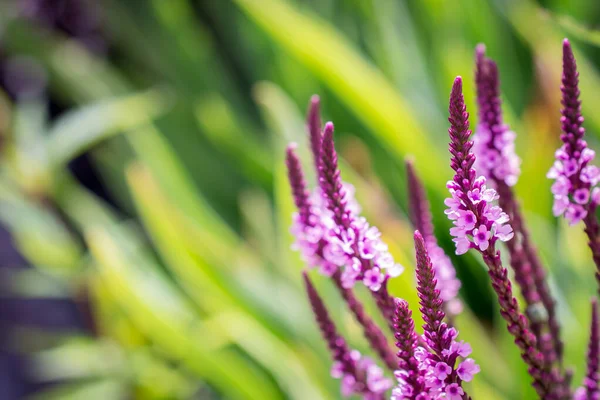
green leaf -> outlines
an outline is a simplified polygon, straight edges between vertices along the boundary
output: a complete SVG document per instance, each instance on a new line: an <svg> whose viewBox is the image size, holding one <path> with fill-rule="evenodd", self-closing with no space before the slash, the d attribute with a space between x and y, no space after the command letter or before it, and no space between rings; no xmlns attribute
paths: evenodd
<svg viewBox="0 0 600 400"><path fill-rule="evenodd" d="M439 172L445 165L446 157L441 156L440 147L434 144L415 118L414 113L406 102L395 90L380 71L361 56L342 35L326 22L314 16L303 13L292 7L288 2L277 0L235 0L241 9L245 12L281 46L304 64L330 88L356 115L391 152L401 161L406 154L412 154L418 159L429 160L423 165L422 173L428 182L439 182Z"/></svg>
<svg viewBox="0 0 600 400"><path fill-rule="evenodd" d="M277 399L281 397L270 381L232 348L222 346L223 341L204 328L188 303L179 297L176 288L168 284L167 279L156 271L147 259L133 249L128 250L122 245L127 244L127 238L113 230L112 235L104 229L96 228L87 232L86 238L93 255L98 262L101 275L110 293L139 328L160 347L166 351L170 358L179 360L196 373L223 393L225 397L235 399L254 399L263 397Z"/></svg>
<svg viewBox="0 0 600 400"><path fill-rule="evenodd" d="M98 143L119 133L133 129L138 126L146 124L166 110L165 93L155 90L151 90L146 92L130 95L120 98L105 100L68 112L57 119L50 130L46 145L51 164L55 168L61 168L72 159L84 153Z"/></svg>

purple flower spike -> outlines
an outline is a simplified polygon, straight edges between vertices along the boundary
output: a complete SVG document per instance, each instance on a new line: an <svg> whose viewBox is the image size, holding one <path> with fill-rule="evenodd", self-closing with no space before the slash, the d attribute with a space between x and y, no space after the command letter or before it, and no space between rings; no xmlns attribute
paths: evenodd
<svg viewBox="0 0 600 400"><path fill-rule="evenodd" d="M580 92L578 87L579 77L575 58L569 41L565 39L563 43L563 72L561 90L562 94L561 127L562 131L561 138L564 144L555 153L556 161L549 171L547 177L555 180L552 189L554 200L553 212L555 216L563 215L571 225L583 220L593 258L597 268L596 278L600 286L600 227L595 215L596 208L600 202L600 189L597 185L600 181L600 169L591 163L595 156L595 152L588 147L584 138L585 130L582 126L584 119L581 113L581 103L579 99Z"/></svg>
<svg viewBox="0 0 600 400"><path fill-rule="evenodd" d="M319 328L332 354L334 361L338 363L342 372L355 378L359 383L356 364L350 355L350 351L343 337L338 334L334 324L330 317L324 304L317 292L306 272L303 272L303 276L307 295L314 313L315 318L319 326Z"/></svg>
<svg viewBox="0 0 600 400"><path fill-rule="evenodd" d="M352 287L355 281L360 280L369 288L389 326L393 331L394 302L387 290L387 282L389 278L399 275L403 269L401 265L395 263L386 245L381 239L381 234L377 228L369 225L364 218L358 216L348 207L347 194L341 179L338 164L337 153L334 146L333 135L333 124L329 122L325 124L321 149L321 162L319 166L319 184L328 210L334 223L328 232L330 244L325 253L326 259L344 269L342 276L343 287Z"/></svg>
<svg viewBox="0 0 600 400"><path fill-rule="evenodd" d="M462 306L461 302L457 297L461 284L456 275L456 271L450 259L438 245L434 232L429 202L427 198L425 190L416 172L412 161L407 160L406 165L409 194L409 204L411 220L414 226L423 236L427 250L431 258L437 279L436 289L440 291L440 296L444 302L444 310L446 314L455 315L462 311Z"/></svg>
<svg viewBox="0 0 600 400"><path fill-rule="evenodd" d="M454 179L448 182L447 186L452 197L445 200L445 204L449 207L445 212L455 225L450 231L456 246L456 254L464 254L471 248L476 248L483 252L493 247L497 240L508 241L514 236L512 228L508 223L509 217L500 207L492 205L492 201L498 199L497 193L494 189L486 187L486 178L482 176L476 177L476 172L474 168L475 157L472 152L473 143L470 139L471 133L462 91L462 79L458 76L454 83L450 99L450 115L449 119L451 126L448 131L451 139L449 148L452 155L451 166L455 172Z"/></svg>
<svg viewBox="0 0 600 400"><path fill-rule="evenodd" d="M508 186L513 186L517 181L520 174L520 160L515 153L514 142L516 135L507 125L503 123L500 97L498 68L495 62L485 56L485 46L478 45L476 51L476 73L475 77L477 90L477 97L479 108L479 122L474 140L473 150L476 157L475 169L484 176L493 181L502 181Z"/></svg>
<svg viewBox="0 0 600 400"><path fill-rule="evenodd" d="M398 363L401 373L402 381L394 390L392 400L396 395L399 400L405 398L415 399L418 394L426 395L423 376L419 367L419 363L415 356L415 351L417 347L417 338L411 312L406 301L399 299L395 300L396 307L395 326L396 330L395 334L396 344L398 351L397 356L399 360Z"/></svg>
<svg viewBox="0 0 600 400"><path fill-rule="evenodd" d="M587 357L587 372L584 381L584 385L575 392L574 400L596 400L600 399L599 379L600 361L600 324L598 314L598 305L596 299L592 299L592 315L590 327L590 339Z"/></svg>
<svg viewBox="0 0 600 400"><path fill-rule="evenodd" d="M325 275L331 276L339 291L358 323L362 326L364 334L371 346L391 370L395 370L395 358L382 331L366 313L363 306L351 290L344 287L338 267L325 259L324 250L330 245L324 234L329 224L323 220L330 221L323 214L327 211L313 207L309 198L300 162L295 153L295 144L290 144L287 149L286 156L286 161L291 188L295 203L299 211L295 216L293 232L297 238L294 246L302 252L303 257L310 267L318 267L320 272ZM316 213L321 214L319 219Z"/></svg>
<svg viewBox="0 0 600 400"><path fill-rule="evenodd" d="M286 154L286 163L288 172L288 176L292 191L294 202L298 210L300 220L302 224L308 226L314 224L311 220L311 208L309 200L309 193L307 189L300 161L295 153L297 147L296 143L292 143L287 147Z"/></svg>
<svg viewBox="0 0 600 400"><path fill-rule="evenodd" d="M395 337L397 341L399 364L400 369L396 373L398 384L392 394L391 400L447 399L451 398L465 400L471 399L461 386L463 381L471 381L480 369L473 359L467 358L471 352L470 344L455 341L459 332L443 322L444 316L440 294L436 287L435 273L426 249L424 240L420 233L415 231L415 243L417 266L418 293L424 322L424 334L421 338L422 347L418 346L414 326L407 303L403 300L396 300Z"/></svg>
<svg viewBox="0 0 600 400"><path fill-rule="evenodd" d="M308 297L316 319L322 334L332 354L334 362L331 373L334 378L341 379L341 389L343 395L362 394L365 398L382 399L381 394L391 387L391 382L384 377L382 371L370 360L361 356L359 352L350 350L343 337L338 334L334 324L330 317L324 304L309 278L306 272L302 272Z"/></svg>
<svg viewBox="0 0 600 400"><path fill-rule="evenodd" d="M449 327L443 321L445 314L442 308L443 301L440 297L440 291L436 289L436 282L434 270L430 259L428 255L425 243L423 238L419 231L415 231L414 235L414 239L416 255L416 270L418 295L420 300L420 308L425 324L423 327L426 341L429 346L438 356L442 356L443 349L446 349L448 344L444 342L444 337Z"/></svg>
<svg viewBox="0 0 600 400"><path fill-rule="evenodd" d="M531 242L519 204L511 187L516 183L519 173L520 160L515 153L514 139L515 135L503 121L501 106L498 69L495 62L485 56L485 46L480 44L476 49L475 61L476 65L475 77L479 110L479 122L474 140L473 152L476 156L475 170L484 176L498 190L500 207L508 214L515 232L519 233L515 239L507 242L511 265L514 271L516 280L527 305L527 312L532 330L538 340L539 347L545 355L547 362L562 361L562 342L560 338L560 329L556 315L555 304L546 280L546 272L538 256L537 250ZM548 325L548 333L543 331Z"/></svg>
<svg viewBox="0 0 600 400"><path fill-rule="evenodd" d="M562 95L561 126L562 130L561 139L565 144L555 152L556 160L547 176L555 181L551 189L555 199L553 210L556 216L564 215L570 224L575 224L585 218L597 206L600 199L600 189L596 187L600 180L600 170L589 163L595 158L595 152L587 147L587 143L584 139L585 130L582 125L584 120L581 114L581 103L579 99L578 76L576 62L569 42L566 38L563 43L563 73L561 89Z"/></svg>
<svg viewBox="0 0 600 400"><path fill-rule="evenodd" d="M309 134L309 138L316 171L319 169L320 155L320 150L322 137L321 126L320 103L320 99L318 95L313 95L310 101L306 124Z"/></svg>
<svg viewBox="0 0 600 400"><path fill-rule="evenodd" d="M446 200L446 204L449 208L446 212L455 225L451 232L457 247L457 254L462 254L470 248L476 248L482 255L499 302L502 317L506 320L508 330L515 338L515 343L521 350L521 356L528 366L528 370L534 381L533 385L542 399L553 399L553 382L542 355L537 349L536 337L529 329L528 320L520 311L517 301L513 295L511 282L508 278L508 270L501 264L500 252L495 249L496 240L506 241L511 239L513 235L507 216L500 207L491 204L498 196L495 190L486 188L484 177L478 177L474 167L475 157L472 152L473 143L470 139L468 116L462 93L462 79L457 76L452 89L449 108L451 167L455 172L454 179L447 184L452 197Z"/></svg>

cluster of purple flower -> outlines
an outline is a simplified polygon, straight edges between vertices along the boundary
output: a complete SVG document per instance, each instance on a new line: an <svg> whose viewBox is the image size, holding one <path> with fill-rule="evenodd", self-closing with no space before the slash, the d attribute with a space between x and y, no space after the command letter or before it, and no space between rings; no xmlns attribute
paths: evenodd
<svg viewBox="0 0 600 400"><path fill-rule="evenodd" d="M364 398L368 400L371 399L375 400L379 398L381 394L389 390L393 385L393 381L385 377L384 372L372 359L362 356L358 350L352 350L350 353L351 360L355 363L357 371L364 377L368 391ZM347 373L342 362L334 361L331 370L331 377L341 380L341 392L343 396L347 397L360 392L361 384L354 375Z"/></svg>
<svg viewBox="0 0 600 400"><path fill-rule="evenodd" d="M581 115L578 84L578 74L576 68L576 62L569 43L566 39L563 45L563 74L561 90L563 94L562 102L564 107L561 111L561 121L563 133L560 137L564 144L555 152L556 161L549 171L547 177L555 180L551 189L554 196L553 212L555 216L564 215L571 225L575 224L584 219L590 210L590 201L594 209L600 202L600 188L596 187L600 180L600 168L589 164L595 158L595 152L587 147L587 143L583 138L585 131L582 125L584 119Z"/></svg>
<svg viewBox="0 0 600 400"><path fill-rule="evenodd" d="M510 217L498 206L492 205L493 201L498 199L497 193L494 189L486 187L486 178L481 176L469 182L466 188L464 182L458 183L450 180L447 185L452 197L446 199L445 204L449 207L445 212L454 225L450 232L454 239L457 255L464 254L471 248L477 248L481 251L485 251L498 240L506 242L514 236L512 228L508 222Z"/></svg>
<svg viewBox="0 0 600 400"><path fill-rule="evenodd" d="M341 269L341 280L344 288L351 288L360 279L371 291L378 292L386 280L401 274L404 268L395 262L381 238L381 234L377 228L369 225L365 218L360 216L360 208L354 197L354 187L341 181L337 167L337 155L333 146L333 123L327 123L321 134L318 113L318 98L313 98L309 112L308 124L312 147L320 185L308 197L299 160L294 153L295 144L289 145L287 160L291 184L297 186L294 195L299 211L295 214L291 231L296 237L294 248L298 250L310 267L317 267L323 275L331 276ZM327 175L328 170L336 173Z"/></svg>
<svg viewBox="0 0 600 400"><path fill-rule="evenodd" d="M293 249L299 251L308 267L313 268L317 268L322 275L331 277L339 268L339 264L331 261L334 257L334 253L331 244L333 240L338 240L330 234L335 228L332 212L328 210L320 188L315 188L308 199L310 206L310 215L307 220L298 212L294 213L291 231L295 238ZM353 216L357 216L360 212L360 208L354 197L354 187L349 184L344 184L345 201L349 210ZM342 279L345 282L344 287L351 287L355 284L355 279L347 279L352 275L345 273ZM292 144L290 150L296 146Z"/></svg>
<svg viewBox="0 0 600 400"><path fill-rule="evenodd" d="M467 358L471 353L471 346L463 341L457 342L458 331L444 322L443 301L440 297L440 293L436 288L435 270L428 255L425 242L418 230L414 236L417 264L416 272L421 313L425 322L423 334L418 341L407 301L396 299L395 335L397 342L400 369L395 372L398 383L392 393L391 400L408 400L415 399L426 400L447 399L456 400L463 399L465 392L461 382L469 382L480 369L473 359ZM460 357L464 360L456 365Z"/></svg>
<svg viewBox="0 0 600 400"><path fill-rule="evenodd" d="M454 339L458 333L453 329L448 329L448 336L452 343L450 348L444 351L443 356L450 360L456 360L460 358L465 358L454 368L443 361L436 361L424 347L417 347L415 351L415 357L419 363L418 369L423 381L421 392L416 392L409 376L410 372L406 370L397 370L395 375L399 383L392 391L391 400L404 400L414 398L418 400L430 400L439 399L458 400L462 399L465 392L459 383L453 382L448 383L453 377L469 383L481 369L472 358L467 358L472 352L470 345L463 342L456 342Z"/></svg>
<svg viewBox="0 0 600 400"><path fill-rule="evenodd" d="M500 120L500 100L498 89L497 79L490 79L490 77L497 78L498 73L496 64L492 60L485 58L485 46L479 44L476 49L476 63L477 67L475 77L477 85L477 96L480 118L474 138L473 152L476 156L474 168L480 175L491 178L495 181L504 182L508 187L516 184L519 178L521 161L515 152L515 132L511 131L508 126Z"/></svg>
<svg viewBox="0 0 600 400"><path fill-rule="evenodd" d="M294 216L292 231L296 238L294 248L300 251L309 268L315 267L333 280L350 310L361 326L370 345L397 380L395 387L374 361L347 347L346 342L336 329L306 272L304 276L308 294L317 322L333 356L332 376L340 379L343 396L358 395L367 400L382 400L391 388L391 400L471 400L462 383L471 381L481 368L470 357L471 345L457 339L458 334L451 317L462 309L457 296L461 284L450 259L437 243L425 191L414 170L412 162L407 162L410 215L415 228L416 274L420 311L424 322L422 335L417 334L408 303L388 294L387 281L402 272L403 268L393 260L379 230L365 221L354 198L354 188L342 182L333 141L333 124L327 123L322 130L317 97L311 101L308 117L310 141L320 186L310 194L306 187L300 163L292 145L287 149L287 164L292 191L298 211ZM474 139L469 128L469 117L462 92L462 77L457 77L452 88L449 107L451 167L455 176L446 184L451 196L445 200L445 213L454 226L449 230L458 256L473 248L482 255L503 317L533 380L532 385L542 400L600 399L600 325L596 301L592 302L592 319L584 385L573 393L569 385L571 376L563 364L563 347L554 302L545 279L546 274L530 238L512 188L518 180L521 162L515 152L515 135L502 120L497 65L484 55L484 46L478 46L476 52L476 78L480 121ZM554 215L563 215L572 225L583 220L597 270L596 275L600 288L600 227L594 213L600 202L600 169L590 164L595 155L584 140L576 64L569 42L563 42L562 117L563 145L556 153L556 161L548 174L553 180ZM355 282L361 280L369 289L396 340L397 354L393 354L382 331L368 316L353 292ZM526 304L526 313L522 313L497 245L505 241L516 280ZM544 313L532 312L540 307Z"/></svg>

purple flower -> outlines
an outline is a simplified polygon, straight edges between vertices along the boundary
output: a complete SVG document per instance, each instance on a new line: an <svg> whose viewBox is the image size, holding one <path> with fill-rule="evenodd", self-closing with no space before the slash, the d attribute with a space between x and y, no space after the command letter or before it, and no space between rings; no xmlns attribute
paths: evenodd
<svg viewBox="0 0 600 400"><path fill-rule="evenodd" d="M381 287L381 286L385 279L385 277L380 271L378 267L375 267L368 270L364 273L363 283L372 291L378 291Z"/></svg>
<svg viewBox="0 0 600 400"><path fill-rule="evenodd" d="M546 369L543 356L537 349L536 336L530 331L527 319L520 311L519 306L513 294L511 283L507 276L507 270L502 264L499 251L494 247L497 240L508 241L513 237L512 227L505 227L510 217L499 207L490 203L498 197L494 189L485 188L486 178L482 176L478 177L474 167L475 157L472 151L473 143L470 139L469 121L462 93L462 78L456 77L450 97L449 114L450 127L448 131L450 138L451 167L455 172L454 179L446 184L452 196L452 200L446 202L449 208L446 212L455 225L462 229L452 231L458 254L465 252L469 247L476 248L480 251L487 266L489 275L500 305L502 317L506 320L508 330L515 338L515 342L521 350L522 357L529 367L528 371L534 380L533 384L541 398L546 398L547 394L552 393L553 379ZM450 216L457 215L462 211L473 211L477 220L476 227L472 230L467 229Z"/></svg>
<svg viewBox="0 0 600 400"><path fill-rule="evenodd" d="M507 224L509 216L491 202L499 198L495 190L486 186L486 179L483 175L476 178L474 164L476 159L472 152L473 142L469 140L471 133L468 129L468 117L460 91L462 87L462 80L458 77L454 85L451 99L450 110L451 114L450 119L451 125L449 132L451 138L450 149L452 156L451 165L455 172L454 180L448 182L447 186L452 197L444 201L448 208L445 212L453 222L454 226L450 231L456 246L456 254L463 254L470 248L477 248L481 251L485 251L498 240L507 241L513 237L512 228Z"/></svg>
<svg viewBox="0 0 600 400"><path fill-rule="evenodd" d="M481 174L493 182L500 181L509 186L515 185L520 174L520 167L521 161L515 153L514 141L516 136L502 120L502 115L500 95L498 69L495 62L485 56L485 48L482 44L476 48L476 72L475 76L479 109L479 121L474 138L473 151L476 157L474 168Z"/></svg>
<svg viewBox="0 0 600 400"><path fill-rule="evenodd" d="M600 179L600 172L597 167L589 164L595 158L595 152L587 147L587 143L584 139L585 130L582 125L583 119L581 115L581 103L579 99L578 76L576 62L569 42L566 38L563 43L563 73L561 90L563 107L561 121L563 146L555 152L556 160L546 176L555 181L551 189L554 196L553 212L555 216L564 215L571 226L585 218L590 209L596 209L598 197L590 196Z"/></svg>
<svg viewBox="0 0 600 400"><path fill-rule="evenodd" d="M462 380L467 382L471 381L474 375L480 372L480 368L473 359L468 358L461 362L458 366L456 370L457 374Z"/></svg>
<svg viewBox="0 0 600 400"><path fill-rule="evenodd" d="M473 243L482 251L486 251L489 246L489 241L491 234L487 229L486 225L483 224L478 227L480 228L475 228L472 233L473 237Z"/></svg>
<svg viewBox="0 0 600 400"><path fill-rule="evenodd" d="M448 375L452 372L452 368L450 366L443 362L437 362L434 368L434 376L438 379L442 381L445 380Z"/></svg>
<svg viewBox="0 0 600 400"><path fill-rule="evenodd" d="M354 189L351 185L340 183L345 197L341 199L349 216L362 226L362 230L355 230L350 228L335 230L339 228L334 221L334 213L327 208L327 202L320 188L316 188L310 196L307 189L301 164L295 153L295 143L287 148L286 161L292 192L298 211L294 216L291 230L296 238L293 248L300 251L309 268L317 267L320 273L331 278L358 323L362 326L364 335L372 348L391 370L395 370L395 357L382 331L366 313L363 306L351 290L363 271L363 260L370 261L373 266L373 270L366 280L371 287L378 287L376 298L378 305L387 306L390 302L388 293L380 287L386 284L387 276L395 276L402 272L402 267L394 262L393 258L387 251L387 246L381 241L379 231L374 227L369 227L364 218L358 218L360 210L354 198ZM322 136L320 130L320 123L318 97L312 97L307 119L307 123L315 164L319 165L320 159ZM356 251L356 246L362 258L353 257ZM381 270L385 270L388 275L382 275ZM344 382L350 382L349 377ZM380 382L374 378L373 382Z"/></svg>
<svg viewBox="0 0 600 400"><path fill-rule="evenodd" d="M455 383L448 385L445 390L446 398L449 400L461 400L464 393L463 389L458 385L458 384Z"/></svg>
<svg viewBox="0 0 600 400"><path fill-rule="evenodd" d="M420 368L420 360L416 358L417 342L417 337L414 328L414 322L412 319L412 314L405 300L395 299L395 305L396 307L394 321L396 343L399 369L395 373L399 385L394 389L394 393L391 399L402 399L421 392L425 389L423 375Z"/></svg>

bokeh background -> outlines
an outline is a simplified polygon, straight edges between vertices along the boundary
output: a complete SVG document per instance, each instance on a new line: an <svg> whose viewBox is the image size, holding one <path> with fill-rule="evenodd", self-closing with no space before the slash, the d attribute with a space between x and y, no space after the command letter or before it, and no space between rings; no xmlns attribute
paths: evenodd
<svg viewBox="0 0 600 400"><path fill-rule="evenodd" d="M292 239L288 231L293 210L282 157L286 142L299 142L307 170L311 163L305 146L304 115L311 94L320 94L325 118L335 122L344 179L354 184L365 215L382 230L396 258L406 266L406 272L390 284L392 293L416 305L411 227L406 216L405 157L412 154L431 198L439 241L453 255L443 211L444 185L451 175L448 165L446 109L450 85L456 75L464 76L467 104L476 123L473 81L473 47L482 41L500 67L506 119L518 134L517 150L524 162L517 190L558 299L568 366L574 366L575 384L581 381L589 320L589 299L596 291L591 260L581 227L569 227L552 217L547 171L558 143L561 39L571 38L580 68L583 108L591 146L600 149L600 30L600 1L457 0L1 0L0 5L0 219L4 230L0 238L0 399L339 399L339 384L329 377L330 360L302 292L300 256L290 250ZM473 254L453 259L463 283L465 310L456 322L461 338L470 342L482 372L468 388L475 399L534 399L527 372L499 317L484 267ZM344 335L360 350L366 348L360 333L327 280L314 278Z"/></svg>

